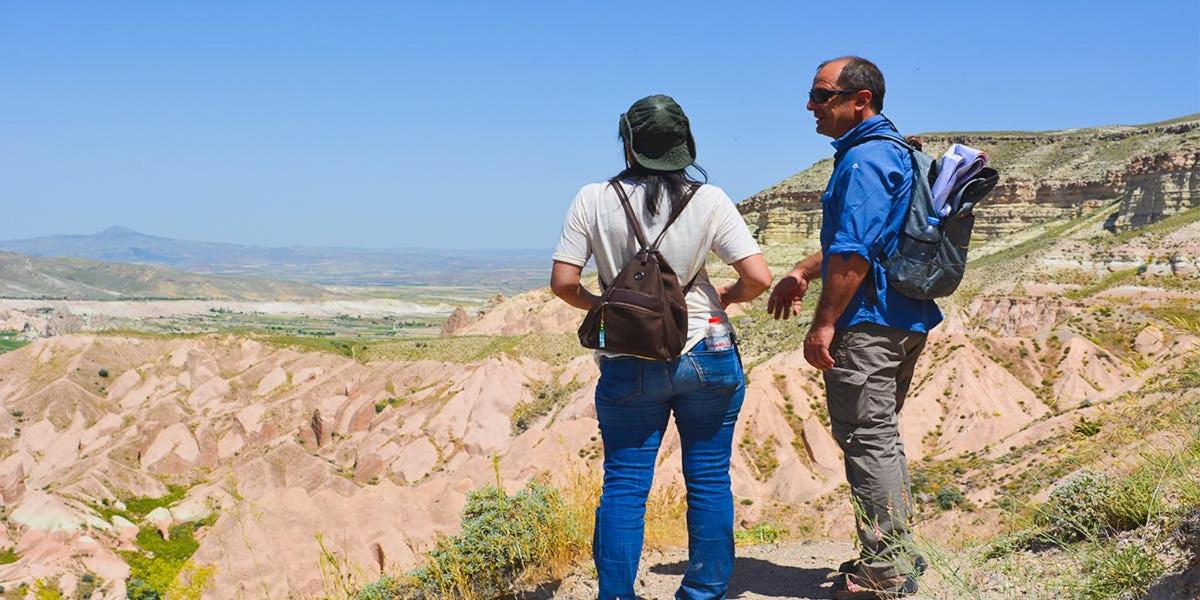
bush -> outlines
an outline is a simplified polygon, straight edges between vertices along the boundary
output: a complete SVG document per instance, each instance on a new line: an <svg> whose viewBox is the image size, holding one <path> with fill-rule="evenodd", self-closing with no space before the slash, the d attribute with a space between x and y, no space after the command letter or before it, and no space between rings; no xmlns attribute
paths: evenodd
<svg viewBox="0 0 1200 600"><path fill-rule="evenodd" d="M1152 553L1139 546L1131 545L1121 549L1103 548L1093 553L1094 559L1086 566L1090 576L1081 594L1083 598L1099 600L1118 597L1139 596L1147 590L1148 586L1165 572L1165 567Z"/></svg>
<svg viewBox="0 0 1200 600"><path fill-rule="evenodd" d="M127 600L162 600L160 593L150 585L146 583L143 579L134 577L127 582Z"/></svg>
<svg viewBox="0 0 1200 600"><path fill-rule="evenodd" d="M414 582L413 596L434 598L451 597L494 597L507 593L526 570L552 558L555 553L566 551L573 555L580 551L574 546L585 547L588 542L579 525L570 518L558 491L539 483L532 483L511 498L500 487L488 486L469 493L463 512L462 531L458 535L441 539L428 554L428 564L409 573Z"/></svg>
<svg viewBox="0 0 1200 600"><path fill-rule="evenodd" d="M773 543L777 542L788 533L788 530L772 523L766 522L762 522L749 529L739 530L735 532L735 542L740 545L747 544L760 544Z"/></svg>
<svg viewBox="0 0 1200 600"><path fill-rule="evenodd" d="M393 600L400 597L401 589L401 583L396 579L389 576L383 576L382 578L365 586L354 595L354 600Z"/></svg>
<svg viewBox="0 0 1200 600"><path fill-rule="evenodd" d="M532 397L529 401L523 400L515 405L511 416L512 434L516 436L527 430L537 419L560 409L568 403L573 393L581 388L582 384L575 379L565 384L559 384L555 382L542 382L531 390Z"/></svg>
<svg viewBox="0 0 1200 600"><path fill-rule="evenodd" d="M1100 432L1100 428L1099 424L1089 420L1081 414L1078 421L1074 426L1072 431L1084 437L1092 437ZM1090 405L1089 401L1085 400L1084 402Z"/></svg>
<svg viewBox="0 0 1200 600"><path fill-rule="evenodd" d="M1112 491L1105 505L1105 511L1110 526L1118 531L1132 530L1147 524L1154 515L1164 513L1166 509L1159 496L1160 474L1150 469L1140 469L1119 482Z"/></svg>
<svg viewBox="0 0 1200 600"><path fill-rule="evenodd" d="M1063 544L1094 537L1103 531L1107 523L1106 507L1114 487L1110 479L1102 473L1084 469L1068 477L1055 488L1036 515L1037 522L1047 528L1046 535L1052 543Z"/></svg>
<svg viewBox="0 0 1200 600"><path fill-rule="evenodd" d="M967 501L965 497L958 488L951 486L947 486L938 490L935 495L935 500L938 506L943 510L950 510L954 508L967 507Z"/></svg>

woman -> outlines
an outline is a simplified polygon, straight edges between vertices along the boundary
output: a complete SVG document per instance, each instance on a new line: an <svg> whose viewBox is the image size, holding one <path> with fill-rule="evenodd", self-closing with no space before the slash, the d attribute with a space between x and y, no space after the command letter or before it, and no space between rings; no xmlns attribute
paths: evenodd
<svg viewBox="0 0 1200 600"><path fill-rule="evenodd" d="M689 568L675 597L683 599L725 598L734 558L733 505L729 471L734 427L744 397L745 380L736 348L709 350L704 341L711 317L728 326L724 308L732 303L750 301L770 286L771 276L765 260L730 198L718 187L703 184L688 198L690 189L698 184L684 170L691 165L706 179L706 173L695 164L696 153L688 119L674 99L659 94L636 101L620 119L620 137L624 144L626 167L613 181L583 186L571 205L554 258L551 287L556 295L576 308L590 310L600 298L580 285L580 271L593 254L601 281L611 281L639 248L614 186L621 185L648 240L656 238L674 213L678 213L658 249L682 282L693 282L685 295L688 312L687 342L680 357L664 362L597 351L601 374L594 399L605 452L603 490L597 512L593 548L601 599L634 598L634 585L643 542L645 508L659 447L672 412L680 435L688 500ZM711 249L740 275L735 283L717 290L709 281L703 265Z"/></svg>

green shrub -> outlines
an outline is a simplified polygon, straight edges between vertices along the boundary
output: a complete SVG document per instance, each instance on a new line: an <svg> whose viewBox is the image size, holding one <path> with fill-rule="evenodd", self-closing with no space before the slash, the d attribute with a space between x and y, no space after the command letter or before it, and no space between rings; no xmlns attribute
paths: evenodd
<svg viewBox="0 0 1200 600"><path fill-rule="evenodd" d="M0 565L13 563L20 559L20 555L16 553L14 548L7 548L0 552Z"/></svg>
<svg viewBox="0 0 1200 600"><path fill-rule="evenodd" d="M162 600L161 594L143 579L135 577L129 580L127 584L127 600Z"/></svg>
<svg viewBox="0 0 1200 600"><path fill-rule="evenodd" d="M1046 533L1051 543L1063 544L1094 537L1103 531L1107 523L1106 507L1114 487L1110 478L1102 473L1084 469L1068 477L1056 487L1036 514L1036 521L1047 529Z"/></svg>
<svg viewBox="0 0 1200 600"><path fill-rule="evenodd" d="M1090 575L1080 595L1089 600L1099 600L1119 597L1138 596L1145 592L1149 585L1165 572L1165 567L1154 554L1140 546L1130 545L1120 549L1109 547L1103 547L1092 553L1086 568Z"/></svg>
<svg viewBox="0 0 1200 600"><path fill-rule="evenodd" d="M578 524L570 518L558 490L539 483L532 483L519 493L509 497L500 487L488 486L469 493L463 512L462 531L457 535L441 539L428 554L428 563L409 574L414 582L411 596L441 598L448 596L490 598L505 594L527 569L550 560L566 546L587 545ZM575 548L567 554L576 555Z"/></svg>
<svg viewBox="0 0 1200 600"><path fill-rule="evenodd" d="M1100 432L1100 427L1098 423L1089 420L1081 414L1078 421L1074 426L1072 431L1084 437L1091 437ZM1090 405L1089 401L1085 400L1084 402Z"/></svg>
<svg viewBox="0 0 1200 600"><path fill-rule="evenodd" d="M34 585L34 600L65 600L63 595L57 584L52 582L48 582L41 579L37 579Z"/></svg>
<svg viewBox="0 0 1200 600"><path fill-rule="evenodd" d="M136 537L137 552L118 552L129 565L131 570L130 590L134 589L133 581L138 580L137 593L138 600L154 600L162 597L172 584L199 545L194 536L194 531L201 526L210 525L215 521L215 514L202 521L193 523L182 523L169 528L169 539L163 539L153 526L147 526L140 529ZM128 598L136 598L131 591Z"/></svg>
<svg viewBox="0 0 1200 600"><path fill-rule="evenodd" d="M739 444L740 450L754 469L754 479L765 482L771 478L779 465L776 449L778 442L777 438L772 434L760 443L754 439L753 430L748 430Z"/></svg>
<svg viewBox="0 0 1200 600"><path fill-rule="evenodd" d="M75 593L76 598L80 600L90 600L96 589L103 583L98 579L96 575L90 572L85 572L80 578L78 586Z"/></svg>
<svg viewBox="0 0 1200 600"><path fill-rule="evenodd" d="M367 585L360 589L354 596L354 600L394 600L400 597L402 586L398 580L389 576L383 576L378 580Z"/></svg>
<svg viewBox="0 0 1200 600"><path fill-rule="evenodd" d="M748 529L735 531L735 542L740 545L751 544L762 544L778 542L784 536L788 533L788 530L772 523L766 522L760 522L753 527Z"/></svg>
<svg viewBox="0 0 1200 600"><path fill-rule="evenodd" d="M935 503L943 510L950 510L956 508L963 508L967 506L967 501L964 495L957 487L947 486L938 490L935 495Z"/></svg>
<svg viewBox="0 0 1200 600"><path fill-rule="evenodd" d="M1144 468L1136 471L1116 484L1105 504L1105 511L1110 527L1120 531L1131 530L1147 524L1153 516L1166 511L1158 492L1160 481L1159 473Z"/></svg>
<svg viewBox="0 0 1200 600"><path fill-rule="evenodd" d="M514 407L511 418L512 432L514 437L525 431L538 419L565 406L570 399L571 395L582 387L582 383L573 380L565 384L559 384L555 382L542 382L531 390L532 400L518 402Z"/></svg>

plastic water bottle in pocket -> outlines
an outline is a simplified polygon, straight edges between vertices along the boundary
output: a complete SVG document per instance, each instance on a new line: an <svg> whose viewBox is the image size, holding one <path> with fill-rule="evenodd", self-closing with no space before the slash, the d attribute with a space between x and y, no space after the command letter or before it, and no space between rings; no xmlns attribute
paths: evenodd
<svg viewBox="0 0 1200 600"><path fill-rule="evenodd" d="M717 316L709 317L706 333L704 338L707 350L714 351L720 351L732 349L733 345L732 329L730 325L724 322L721 317Z"/></svg>

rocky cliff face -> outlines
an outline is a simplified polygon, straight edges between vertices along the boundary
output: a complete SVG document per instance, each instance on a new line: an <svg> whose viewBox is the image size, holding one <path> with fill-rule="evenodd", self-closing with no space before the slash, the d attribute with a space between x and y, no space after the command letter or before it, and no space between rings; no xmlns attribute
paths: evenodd
<svg viewBox="0 0 1200 600"><path fill-rule="evenodd" d="M1115 229L1138 227L1196 205L1200 195L1200 152L1185 153L1166 153L1134 160L1128 171L1128 179L1119 210L1113 224Z"/></svg>
<svg viewBox="0 0 1200 600"><path fill-rule="evenodd" d="M937 155L954 142L986 150L1003 178L986 202L977 208L976 239L986 242L1041 222L1078 216L1119 200L1119 207L1107 221L1115 229L1141 226L1200 203L1200 115L1192 115L1175 121L1135 127L1111 127L1038 133L938 133L921 135L926 151ZM820 225L820 197L832 169L832 161L823 159L814 166L743 201L739 208L761 242L772 244L814 244Z"/></svg>

